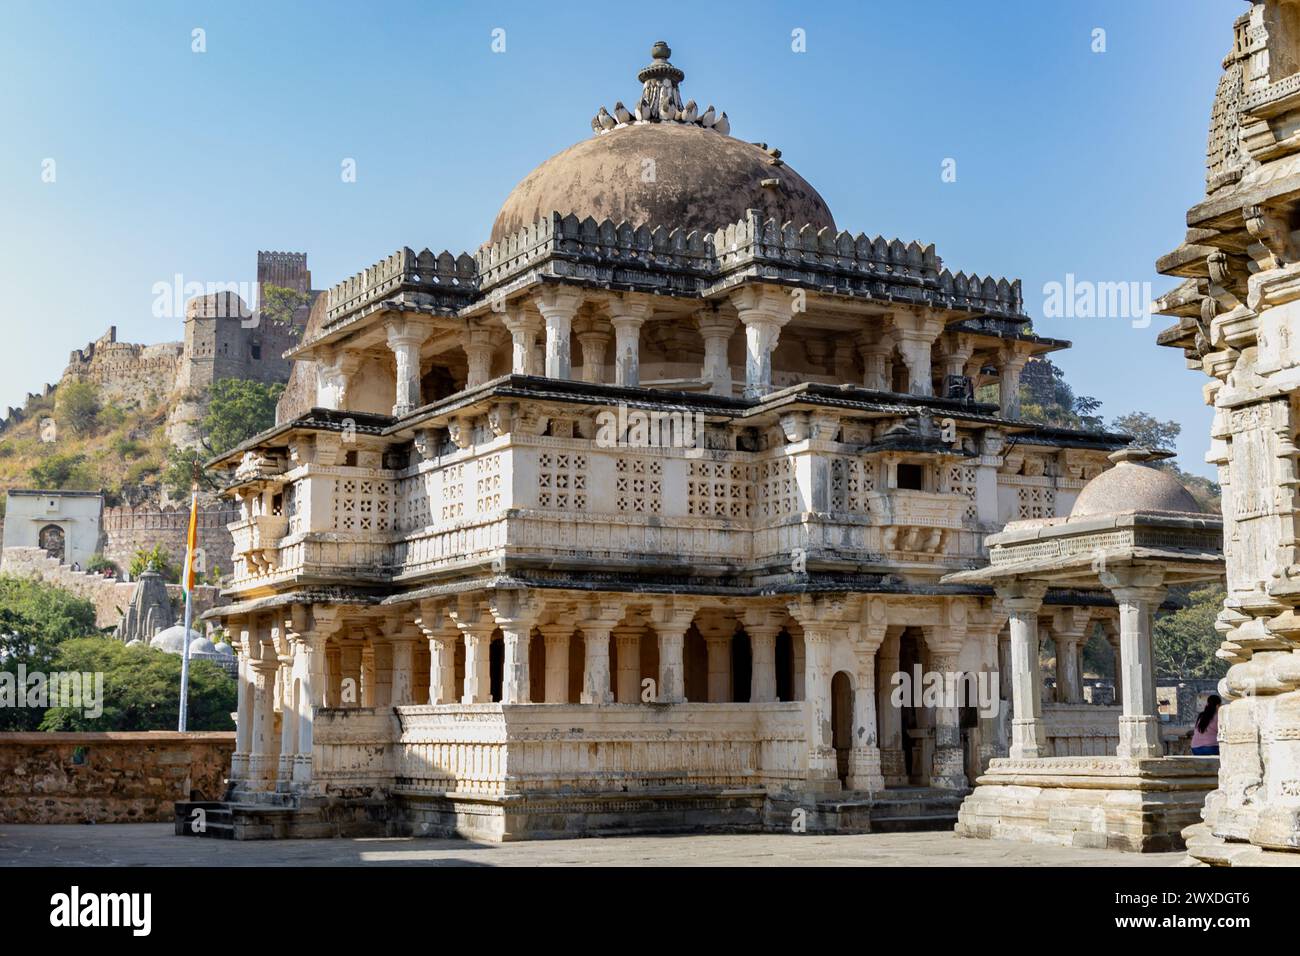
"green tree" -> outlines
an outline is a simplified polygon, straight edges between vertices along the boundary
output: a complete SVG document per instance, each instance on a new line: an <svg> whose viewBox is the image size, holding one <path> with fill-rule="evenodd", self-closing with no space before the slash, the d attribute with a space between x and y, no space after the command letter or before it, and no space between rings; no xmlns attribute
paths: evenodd
<svg viewBox="0 0 1300 956"><path fill-rule="evenodd" d="M141 574L147 571L153 571L159 573L167 582L174 583L179 581L180 572L172 563L169 553L160 544L156 544L152 549L138 549L133 557L129 566L128 572L132 580L137 580Z"/></svg>
<svg viewBox="0 0 1300 956"><path fill-rule="evenodd" d="M45 490L92 490L96 485L96 477L90 467L84 454L76 453L51 455L31 466L28 471L30 479L36 487Z"/></svg>
<svg viewBox="0 0 1300 956"><path fill-rule="evenodd" d="M310 295L290 288L267 284L261 288L260 316L269 320L286 324L292 324L297 311L310 302Z"/></svg>
<svg viewBox="0 0 1300 956"><path fill-rule="evenodd" d="M1041 402L1037 401L1027 385L1020 387L1021 415L1024 419L1052 426L1067 428L1099 430L1103 427L1102 417L1097 414L1102 402L1089 396L1076 396L1071 386L1065 380L1063 370L1053 364L1050 394Z"/></svg>
<svg viewBox="0 0 1300 956"><path fill-rule="evenodd" d="M1222 639L1213 627L1226 593L1218 582L1192 589L1176 589L1171 591L1171 598L1184 604L1178 610L1166 613L1156 619L1153 634L1153 647L1157 674L1184 679L1197 678L1220 678L1226 673L1227 663L1214 657Z"/></svg>
<svg viewBox="0 0 1300 956"><path fill-rule="evenodd" d="M1181 425L1171 420L1162 422L1145 412L1136 411L1114 418L1111 429L1131 436L1134 444L1154 450L1175 451L1178 437L1181 432Z"/></svg>
<svg viewBox="0 0 1300 956"><path fill-rule="evenodd" d="M85 435L93 431L98 419L101 408L98 389L93 383L84 381L75 381L62 385L56 392L56 412L59 419L77 435Z"/></svg>
<svg viewBox="0 0 1300 956"><path fill-rule="evenodd" d="M98 633L94 605L68 592L38 580L0 575L0 669L16 675L20 663L29 671L50 672L61 644L68 640ZM0 731L36 730L41 712L21 707L1 707L0 712Z"/></svg>
<svg viewBox="0 0 1300 956"><path fill-rule="evenodd" d="M44 712L38 728L45 731L126 731L174 730L178 721L182 657L145 646L129 647L109 637L68 640L61 645L53 669L103 675L103 712L97 717L86 716L85 709L51 707ZM190 663L188 727L194 730L234 730L230 715L237 705L236 682L212 661L195 661Z"/></svg>
<svg viewBox="0 0 1300 956"><path fill-rule="evenodd" d="M240 379L220 379L210 389L208 410L201 424L208 449L212 454L220 454L233 448L255 435L272 427L275 423L276 405L284 389L283 383L265 383Z"/></svg>
<svg viewBox="0 0 1300 956"><path fill-rule="evenodd" d="M168 460L161 477L162 484L173 498L188 500L193 483L197 479L201 490L215 490L218 484L203 467L206 457L202 452L192 449L173 446L168 455Z"/></svg>

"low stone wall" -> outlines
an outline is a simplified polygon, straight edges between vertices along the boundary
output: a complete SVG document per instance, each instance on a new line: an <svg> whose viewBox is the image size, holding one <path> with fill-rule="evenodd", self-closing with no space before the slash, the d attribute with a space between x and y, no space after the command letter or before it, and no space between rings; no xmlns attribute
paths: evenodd
<svg viewBox="0 0 1300 956"><path fill-rule="evenodd" d="M58 824L172 821L174 803L191 799L219 800L223 795L235 742L234 732L199 732L185 733L154 731L130 733L0 733L0 823Z"/></svg>
<svg viewBox="0 0 1300 956"><path fill-rule="evenodd" d="M134 595L136 586L135 582L121 582L83 571L75 571L51 557L41 548L12 547L4 549L0 559L0 573L23 577L35 577L47 583L64 589L93 604L96 611L96 624L100 627L114 627L119 624ZM219 587L195 586L193 620L198 621L203 613L221 602ZM183 592L179 585L168 584L167 588L180 621L183 604Z"/></svg>

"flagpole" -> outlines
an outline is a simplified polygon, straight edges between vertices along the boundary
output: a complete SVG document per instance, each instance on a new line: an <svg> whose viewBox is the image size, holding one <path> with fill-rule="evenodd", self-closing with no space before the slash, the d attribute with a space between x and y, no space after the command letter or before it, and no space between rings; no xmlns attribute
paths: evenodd
<svg viewBox="0 0 1300 956"><path fill-rule="evenodd" d="M185 598L182 663L178 727L178 732L185 732L187 728L188 695L190 652L190 636L192 617L192 593L193 541L197 508L197 482L192 490L190 520L190 531L187 540L186 556L182 582Z"/></svg>

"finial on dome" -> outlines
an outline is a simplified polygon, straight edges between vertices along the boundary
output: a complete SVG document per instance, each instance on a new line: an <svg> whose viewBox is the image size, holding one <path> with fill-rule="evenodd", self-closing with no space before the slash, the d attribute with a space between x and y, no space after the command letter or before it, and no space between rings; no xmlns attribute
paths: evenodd
<svg viewBox="0 0 1300 956"><path fill-rule="evenodd" d="M629 113L619 102L613 114L602 107L591 123L593 131L598 135L629 125L645 123L673 122L710 128L725 135L729 135L730 125L725 112L716 114L711 106L702 114L693 100L683 104L678 86L684 79L685 73L668 62L672 52L666 41L655 41L651 49L652 62L637 73L638 79L643 85L641 96L634 110ZM617 121L613 124L608 123L611 117Z"/></svg>

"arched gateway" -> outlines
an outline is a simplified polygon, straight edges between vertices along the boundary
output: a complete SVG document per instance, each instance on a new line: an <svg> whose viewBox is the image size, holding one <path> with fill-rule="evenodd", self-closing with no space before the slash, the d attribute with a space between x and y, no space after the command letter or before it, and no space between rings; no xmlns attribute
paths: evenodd
<svg viewBox="0 0 1300 956"><path fill-rule="evenodd" d="M819 814L832 829L869 827L873 814L898 813L897 787L938 826L950 826L968 786L959 706L908 699L909 728L891 700L902 638L923 673L996 673L1007 610L983 588L939 585L943 574L983 564L983 539L1010 519L1061 514L1125 436L1042 427L1019 418L1018 381L1026 361L1067 345L1030 332L1018 282L948 271L931 244L838 232L827 203L776 148L731 137L728 114L683 96L683 75L660 42L627 101L600 108L588 139L537 167L504 202L489 243L470 256L402 249L330 290L327 311L291 355L314 368L314 409L216 460L240 509L228 604L214 611L241 650L238 743L231 770L233 798L301 807L303 816L279 812L276 832L294 836L325 815L343 832L365 825L391 832L466 832L491 838L581 834L590 813L616 815L624 829L656 828L686 812L701 826L760 827L800 801L839 806L852 793L855 817ZM1004 699L998 694L966 736L982 764L1006 749ZM971 400L974 374L998 384L998 402ZM779 116L738 118L751 138ZM1105 604L1080 609L1085 621L1115 616Z"/></svg>

